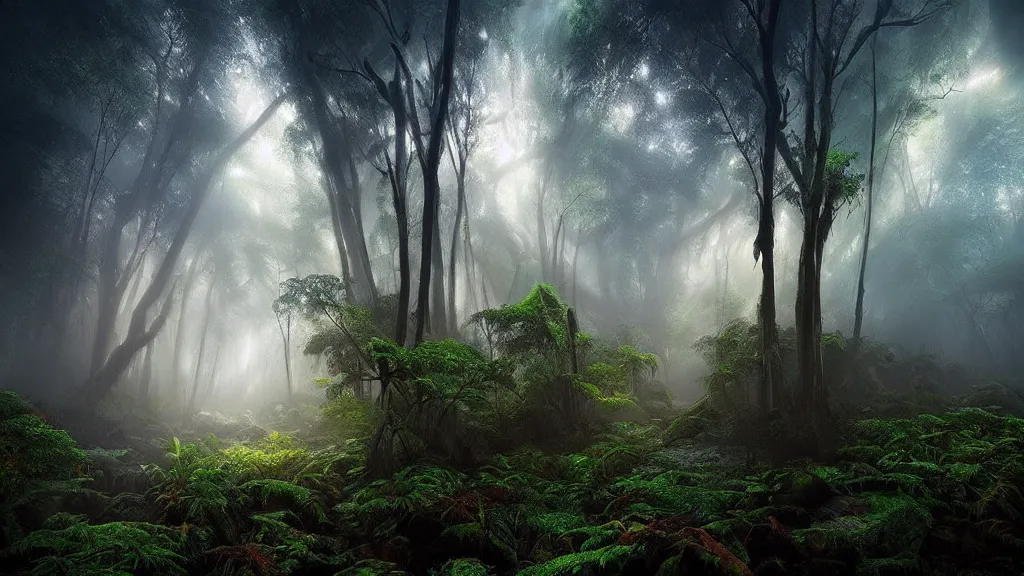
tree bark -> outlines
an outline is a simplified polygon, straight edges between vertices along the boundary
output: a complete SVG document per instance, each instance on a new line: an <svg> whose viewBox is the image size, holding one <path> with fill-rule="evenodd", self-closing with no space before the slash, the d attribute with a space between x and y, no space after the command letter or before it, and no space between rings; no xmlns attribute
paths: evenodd
<svg viewBox="0 0 1024 576"><path fill-rule="evenodd" d="M775 284L774 231L775 221L774 217L775 175L778 143L783 110L775 68L775 40L781 0L772 0L768 8L767 24L759 28L759 38L761 49L762 73L764 80L764 135L762 151L760 208L756 241L758 250L761 254L762 276L761 294L758 308L759 316L762 359L758 400L762 413L766 413L782 401L782 376L781 355L778 344Z"/></svg>
<svg viewBox="0 0 1024 576"><path fill-rule="evenodd" d="M449 256L447 306L449 320L448 331L452 335L458 333L458 320L456 310L456 271L458 239L462 227L463 215L465 208L465 178L466 160L460 157L457 175L457 187L456 214L450 246ZM472 290L471 285L467 283L467 290Z"/></svg>
<svg viewBox="0 0 1024 576"><path fill-rule="evenodd" d="M872 84L872 110L871 135L865 206L864 236L861 253L855 309L855 316L853 336L853 354L855 357L860 347L863 316L863 309L865 290L865 279L868 257L873 205L874 164L875 160L878 106L876 65L877 61L876 47L877 35L872 40L871 56Z"/></svg>
<svg viewBox="0 0 1024 576"><path fill-rule="evenodd" d="M406 346L411 294L411 273L409 228L407 206L408 153L405 136L408 129L408 120L402 98L401 79L398 64L396 63L393 79L386 89L392 104L396 131L394 164L389 171L391 180L393 204L396 214L399 242L399 295L396 325L396 342L401 346Z"/></svg>
<svg viewBox="0 0 1024 576"><path fill-rule="evenodd" d="M152 382L152 358L154 345L151 342L146 348L140 384L140 400L144 407L148 408L148 403Z"/></svg>
<svg viewBox="0 0 1024 576"><path fill-rule="evenodd" d="M348 252L344 238L344 234L342 228L340 211L334 191L334 186L330 178L326 178L324 184L330 212L331 218L332 229L339 255L343 284L345 287L345 292L344 297L346 302L350 304L355 304L357 300L352 287L354 284L349 263Z"/></svg>
<svg viewBox="0 0 1024 576"><path fill-rule="evenodd" d="M169 297L157 319L147 327L148 315L167 287L182 251L197 218L214 179L224 168L230 160L274 114L287 97L286 92L273 101L256 120L237 137L220 151L210 166L200 179L190 200L180 226L152 281L134 309L124 341L116 347L101 368L93 373L85 384L85 392L89 402L95 405L109 392L139 350L150 343L164 326L169 312Z"/></svg>
<svg viewBox="0 0 1024 576"><path fill-rule="evenodd" d="M184 415L185 418L189 418L194 414L195 408L195 403L199 386L199 376L205 352L210 323L212 316L212 301L217 278L216 272L211 278L204 304L204 315L202 327L200 333L200 343L194 368L187 409Z"/></svg>
<svg viewBox="0 0 1024 576"><path fill-rule="evenodd" d="M181 356L185 333L186 306L191 297L197 275L198 264L202 259L202 254L197 252L188 268L183 287L174 342L172 365L172 388L176 393L180 388Z"/></svg>
<svg viewBox="0 0 1024 576"><path fill-rule="evenodd" d="M310 97L312 113L322 144L321 162L327 182L325 188L333 218L332 225L341 260L346 289L346 298L363 305L375 306L378 295L369 260L362 224L360 220L358 176L355 171L350 142L329 112L327 102L313 72L306 66L305 78L306 90Z"/></svg>
<svg viewBox="0 0 1024 576"><path fill-rule="evenodd" d="M439 94L433 108L424 172L424 205L421 250L421 264L418 292L417 318L414 345L418 345L422 342L430 305L428 300L431 282L432 254L435 230L437 226L437 209L439 205L440 187L438 175L444 124L447 116L453 78L454 56L457 38L460 6L460 0L448 0L446 14L444 41L441 58L440 83Z"/></svg>
<svg viewBox="0 0 1024 576"><path fill-rule="evenodd" d="M578 326L576 316L573 308L568 308L566 313L567 329L567 337L569 356L570 368L566 383L564 394L564 404L566 414L574 424L578 422L578 417L577 396L574 385L575 376L579 371L579 367L576 340L578 331Z"/></svg>
<svg viewBox="0 0 1024 576"><path fill-rule="evenodd" d="M440 204L438 196L435 207L434 228L431 255L432 273L431 300L431 306L427 313L430 320L431 332L438 336L445 336L450 322L447 311L444 282L445 274L442 251L442 241L439 222ZM450 258L450 264L454 269L454 260Z"/></svg>
<svg viewBox="0 0 1024 576"><path fill-rule="evenodd" d="M293 390L292 374L290 361L291 355L291 348L290 344L291 334L291 312L285 313L286 319L283 324L279 314L277 320L282 339L286 376L287 396L291 397Z"/></svg>
<svg viewBox="0 0 1024 576"><path fill-rule="evenodd" d="M114 217L105 237L99 268L100 275L98 301L98 316L91 361L90 374L94 376L101 370L113 340L113 336L127 281L133 271L137 249L122 268L118 267L121 257L121 241L124 228L141 209L152 205L158 191L165 190L170 180L164 172L173 146L179 141L188 141L185 131L192 119L193 101L199 87L199 70L204 66L207 53L201 49L195 59L180 98L182 103L172 117L169 132L163 143L162 151L154 158L161 135L159 128L164 93L162 68L158 70L158 88L154 104L156 124L151 134L139 170L126 194L116 197L114 204ZM147 219L140 217L140 226Z"/></svg>

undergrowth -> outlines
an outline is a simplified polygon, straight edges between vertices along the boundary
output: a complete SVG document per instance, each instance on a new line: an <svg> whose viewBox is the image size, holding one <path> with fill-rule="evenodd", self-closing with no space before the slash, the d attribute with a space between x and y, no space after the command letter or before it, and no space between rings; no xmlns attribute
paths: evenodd
<svg viewBox="0 0 1024 576"><path fill-rule="evenodd" d="M138 465L128 450L83 450L13 393L0 394L0 443L4 573L43 575L153 574L274 575L301 574L561 575L580 574L1024 574L1024 419L945 398L926 412L915 399L897 419L872 408L845 422L836 459L824 463L800 460L768 465L750 442L746 457L736 457L722 440L735 439L748 417L740 374L754 368L745 325L730 326L724 337L701 344L715 363L705 401L668 424L646 418L657 394L656 358L626 346L607 347L583 335L576 350L581 371L566 379L566 309L549 288L539 287L522 303L475 318L493 350L482 351L450 339L405 350L364 330L366 355L385 370L397 396L373 401L348 388L352 379L333 379L319 421L304 437L276 432L245 441L211 436L196 440L167 439L164 461ZM590 404L588 427L545 442L527 441L543 434L514 436L538 418L546 418L542 432L558 431L562 385L572 384ZM389 467L371 466L386 443ZM876 395L891 403L908 396L882 391Z"/></svg>

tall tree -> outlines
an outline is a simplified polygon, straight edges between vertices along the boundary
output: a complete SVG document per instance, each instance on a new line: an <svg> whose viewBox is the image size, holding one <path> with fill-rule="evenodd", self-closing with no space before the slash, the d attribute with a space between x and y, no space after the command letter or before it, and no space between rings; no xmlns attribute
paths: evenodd
<svg viewBox="0 0 1024 576"><path fill-rule="evenodd" d="M434 236L438 231L438 211L440 204L440 186L438 174L445 126L449 111L449 103L453 83L455 52L457 41L460 6L460 0L448 0L447 4L444 31L444 38L438 72L439 81L434 86L434 99L430 108L430 129L423 168L424 192L423 229L421 249L421 265L418 292L417 320L414 341L417 345L422 342L430 305L428 301L432 266L439 258L440 252L439 243L441 238ZM443 296L435 287L434 316L432 326L443 327L446 320L443 305ZM437 250L437 256L432 256L432 250ZM439 275L444 271L439 266ZM411 78L407 77L406 81L411 83Z"/></svg>
<svg viewBox="0 0 1024 576"><path fill-rule="evenodd" d="M858 276L854 320L853 343L855 353L860 346L865 288L865 276L867 265L872 220L873 202L874 172L877 132L878 107L877 64L877 34L872 38L871 55L871 85L872 107L870 145L867 178L867 185L865 193L865 212L864 229Z"/></svg>
<svg viewBox="0 0 1024 576"><path fill-rule="evenodd" d="M414 78L404 46L408 43L408 32L399 33L390 3L385 0L376 0L370 4L378 14L391 39L390 48L394 56L394 74L391 83L385 82L368 58L363 59L363 72L350 71L361 75L372 83L381 99L391 108L395 117L395 156L393 164L387 171L393 187L396 211L399 216L399 232L402 237L402 216L406 209L406 198L401 197L401 172L405 170L399 159L399 141L404 141L405 131L399 128L403 125L407 127L423 179L424 200L416 320L413 345L422 342L427 325L440 334L447 328L439 231L440 184L438 175L454 74L454 64L459 24L460 0L447 0L440 58L436 63L426 53L428 78L424 83ZM404 332L401 325L404 320L402 309L407 307L400 287L399 318L399 335ZM426 113L425 126L420 118L420 100ZM437 268L437 272L431 285L431 268ZM420 93L419 102L416 93L418 89ZM401 264L408 261L402 257ZM406 282L403 274L402 285Z"/></svg>
<svg viewBox="0 0 1024 576"><path fill-rule="evenodd" d="M803 236L799 261L796 315L798 364L800 376L800 406L815 425L822 423L828 412L827 399L823 378L820 338L821 334L821 266L824 246L838 207L845 199L846 188L843 172L850 159L832 150L836 105L842 91L837 82L869 40L883 28L916 26L949 6L941 0L917 0L914 9L904 16L894 12L894 0L884 0L876 4L874 13L864 25L856 26L861 20L862 3L850 0L834 0L821 7L819 0L812 0L805 15L807 23L803 48L798 56L796 80L800 87L803 114L802 137L794 133L778 138L778 149L794 181L794 199L802 215ZM790 120L784 117L783 126Z"/></svg>
<svg viewBox="0 0 1024 576"><path fill-rule="evenodd" d="M470 156L477 146L479 139L478 132L482 121L476 98L480 90L478 74L480 63L480 50L472 50L469 57L461 60L463 64L460 68L458 77L454 79L454 90L451 115L446 123L446 143L449 156L456 179L456 213L450 242L447 293L448 331L453 334L458 331L458 320L456 312L456 280L458 241L460 236L464 237L467 274L467 290L472 291L473 287L469 273L470 253L469 218L466 195L466 185L468 162Z"/></svg>

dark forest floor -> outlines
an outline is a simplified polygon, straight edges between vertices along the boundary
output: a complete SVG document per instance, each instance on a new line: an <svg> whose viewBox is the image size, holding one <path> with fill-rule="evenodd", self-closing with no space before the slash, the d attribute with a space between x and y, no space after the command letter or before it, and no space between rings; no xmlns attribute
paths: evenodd
<svg viewBox="0 0 1024 576"><path fill-rule="evenodd" d="M1024 497L1024 419L998 414L1003 408L955 408L903 418L861 419L843 427L842 445L832 463L797 461L770 467L745 450L700 439L677 440L679 424L610 423L584 450L561 453L521 447L464 470L423 462L378 479L366 474L363 444L357 441L329 444L244 423L191 442L124 436L121 444L83 449L12 393L0 395L0 456L3 460L1 573L38 575L159 574L536 574L1024 574Z"/></svg>

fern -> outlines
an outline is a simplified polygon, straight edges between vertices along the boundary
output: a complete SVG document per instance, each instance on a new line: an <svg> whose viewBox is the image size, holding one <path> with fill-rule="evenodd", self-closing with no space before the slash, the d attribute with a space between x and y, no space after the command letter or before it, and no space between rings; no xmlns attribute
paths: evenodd
<svg viewBox="0 0 1024 576"><path fill-rule="evenodd" d="M34 557L31 575L36 576L65 575L72 576L112 573L189 574L182 566L184 559L180 554L181 534L175 529L152 524L124 522L98 525L89 525L79 521L63 528L38 530L16 543L12 548L15 554Z"/></svg>
<svg viewBox="0 0 1024 576"><path fill-rule="evenodd" d="M611 545L603 548L570 554L558 557L545 563L527 568L519 572L519 576L558 576L576 574L585 569L599 568L611 573L622 573L627 563L641 555L643 551L637 547L624 545Z"/></svg>
<svg viewBox="0 0 1024 576"><path fill-rule="evenodd" d="M240 486L239 490L250 497L259 501L262 505L266 506L271 498L282 498L287 500L311 514L321 522L327 522L327 517L323 505L312 490L287 482L279 480L266 479L246 482Z"/></svg>

